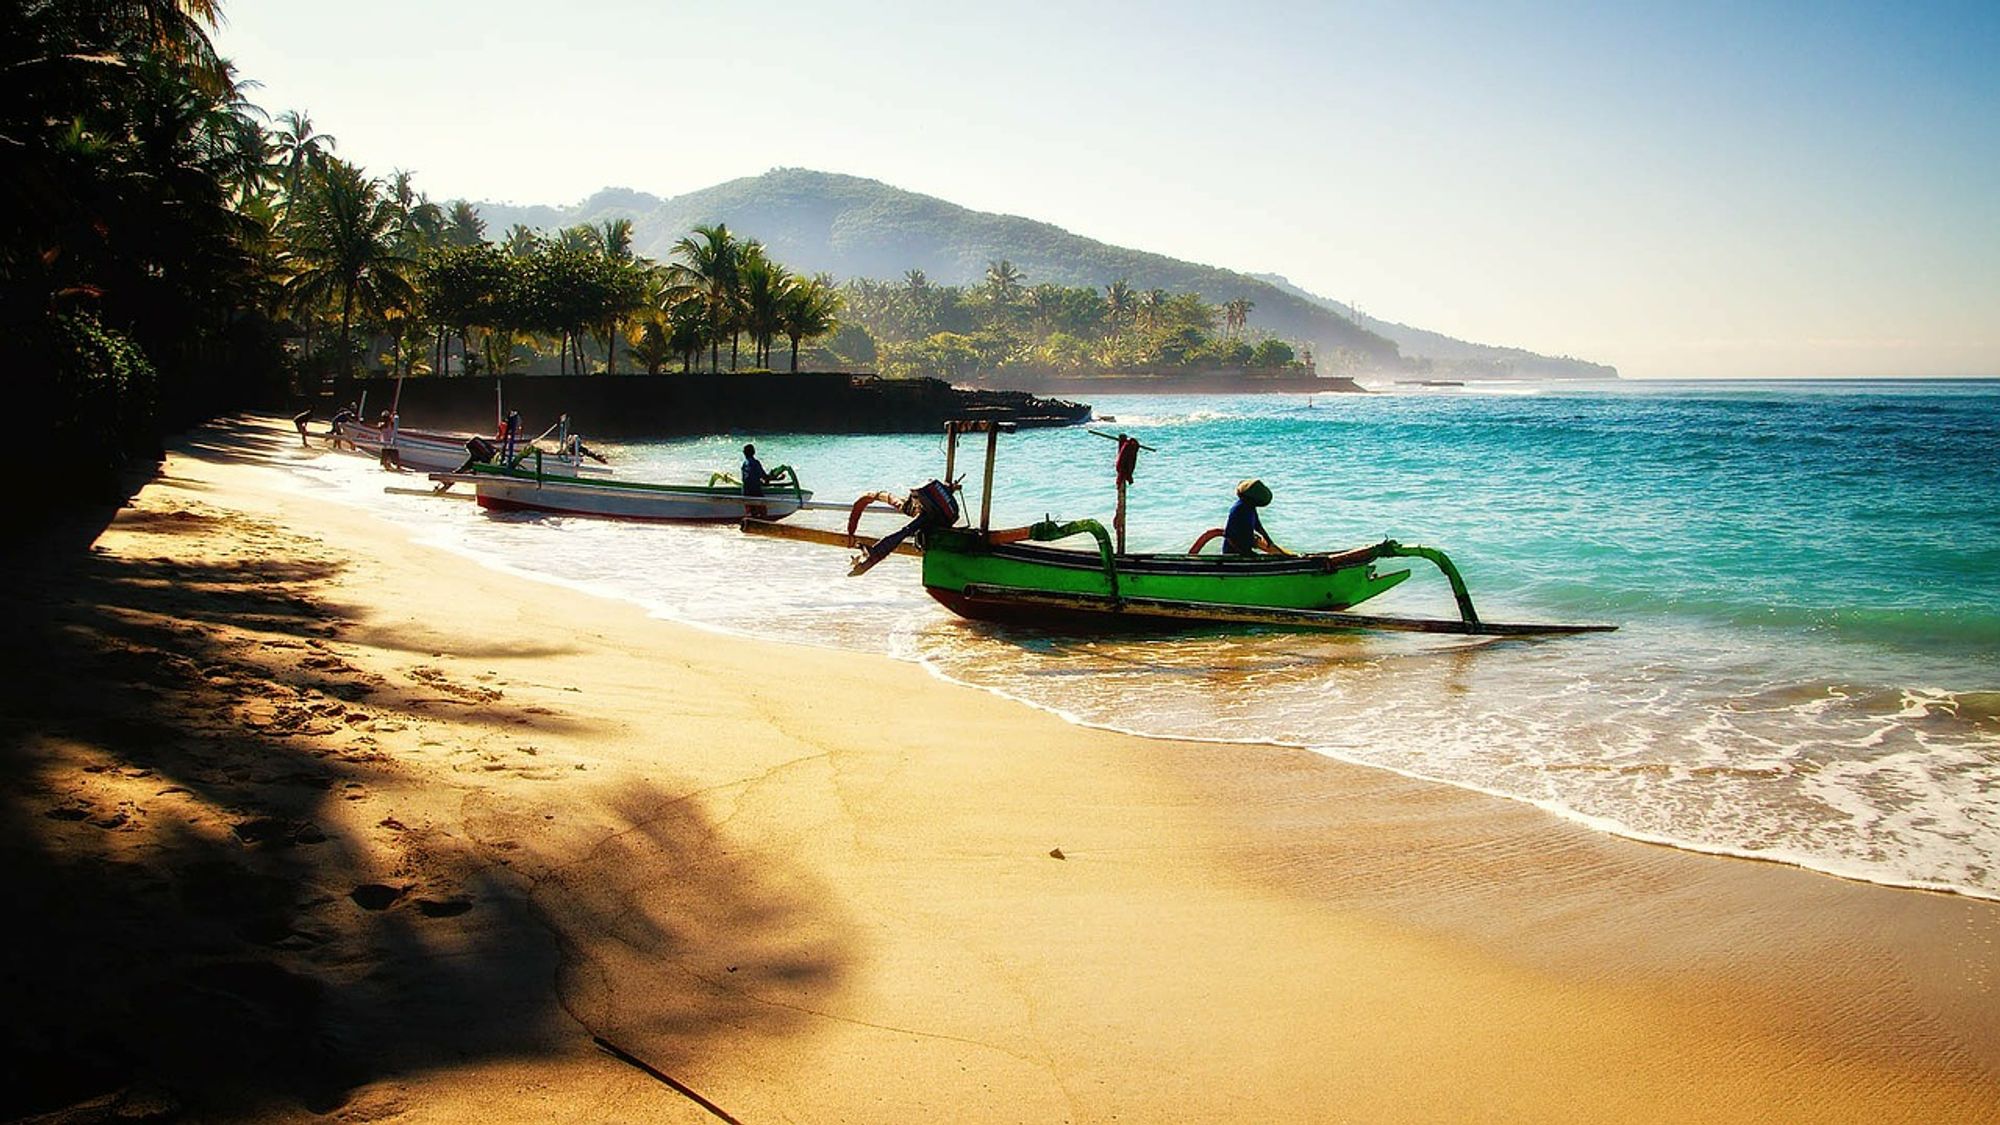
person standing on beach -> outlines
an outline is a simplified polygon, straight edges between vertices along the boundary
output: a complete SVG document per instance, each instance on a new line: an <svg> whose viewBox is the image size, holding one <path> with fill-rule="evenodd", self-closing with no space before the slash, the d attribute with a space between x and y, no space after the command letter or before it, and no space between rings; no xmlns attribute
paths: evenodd
<svg viewBox="0 0 2000 1125"><path fill-rule="evenodd" d="M739 474L743 494L746 498L763 496L768 478L768 474L756 456L754 443L743 446L743 459ZM746 515L760 519L767 514L764 505L746 503Z"/></svg>

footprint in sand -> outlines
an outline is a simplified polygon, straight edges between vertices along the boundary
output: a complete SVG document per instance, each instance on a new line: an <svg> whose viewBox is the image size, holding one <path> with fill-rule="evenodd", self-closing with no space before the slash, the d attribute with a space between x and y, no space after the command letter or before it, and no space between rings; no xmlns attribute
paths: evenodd
<svg viewBox="0 0 2000 1125"><path fill-rule="evenodd" d="M270 848L283 848L299 845L310 845L325 842L327 836L311 821L293 821L275 817L257 817L235 824L232 829L233 834L245 845L254 846L260 845Z"/></svg>
<svg viewBox="0 0 2000 1125"><path fill-rule="evenodd" d="M495 689L457 683L440 670L429 666L418 666L407 673L409 678L462 700L470 702L491 702L502 698L503 693Z"/></svg>
<svg viewBox="0 0 2000 1125"><path fill-rule="evenodd" d="M453 896L445 899L418 898L415 902L416 907L421 914L430 918L442 918L458 916L470 911L473 905L472 900L464 896Z"/></svg>
<svg viewBox="0 0 2000 1125"><path fill-rule="evenodd" d="M349 898L362 908L371 912L384 910L395 904L406 892L407 888L400 888L378 883L357 885L350 893Z"/></svg>

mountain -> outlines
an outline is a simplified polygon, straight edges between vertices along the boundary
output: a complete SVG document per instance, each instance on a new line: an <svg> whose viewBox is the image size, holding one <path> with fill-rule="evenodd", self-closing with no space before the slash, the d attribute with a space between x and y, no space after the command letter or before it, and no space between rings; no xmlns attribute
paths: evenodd
<svg viewBox="0 0 2000 1125"><path fill-rule="evenodd" d="M1252 274L1256 278L1286 292L1316 304L1396 343L1404 356L1430 362L1427 369L1432 374L1450 374L1466 378L1617 379L1617 368L1567 356L1551 357L1512 347L1472 343L1431 331L1371 317L1346 304L1313 294L1277 274Z"/></svg>
<svg viewBox="0 0 2000 1125"><path fill-rule="evenodd" d="M761 240L775 258L796 272L895 280L911 269L922 269L935 284L975 285L982 281L989 261L1006 258L1022 271L1028 282L1099 287L1123 277L1135 288L1192 291L1217 304L1241 297L1255 302L1249 325L1283 339L1311 343L1323 369L1388 374L1456 371L1468 357L1487 365L1506 357L1518 363L1571 364L1512 349L1486 349L1475 356L1427 352L1430 347L1484 348L1383 321L1358 324L1339 307L1284 282L1102 243L1039 221L978 211L862 178L787 167L665 199L631 189L605 189L571 208L477 203L492 238L516 223L543 230L622 217L633 220L635 251L663 260L677 240L698 224L726 222L736 233ZM1396 331L1407 333L1411 343L1400 348Z"/></svg>

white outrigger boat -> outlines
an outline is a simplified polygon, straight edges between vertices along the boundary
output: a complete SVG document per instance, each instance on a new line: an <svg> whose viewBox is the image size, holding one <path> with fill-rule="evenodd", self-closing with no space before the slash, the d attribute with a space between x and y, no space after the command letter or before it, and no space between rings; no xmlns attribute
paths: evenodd
<svg viewBox="0 0 2000 1125"><path fill-rule="evenodd" d="M481 442L495 451L505 446L504 438L407 428L393 425L385 428L356 421L337 421L330 436L334 446L366 455L383 463L418 472L450 472L461 468L473 455L473 442ZM557 449L544 459L546 473L574 476L583 473L609 473L611 469L586 461L587 452L565 432L556 436ZM531 451L541 447L530 441L523 447Z"/></svg>
<svg viewBox="0 0 2000 1125"><path fill-rule="evenodd" d="M782 519L809 505L812 492L800 487L795 473L787 466L775 467L768 476L774 488L759 496L746 496L735 482L719 473L706 485L675 485L602 478L587 479L553 470L552 459L532 449L512 465L476 463L460 471L435 472L429 475L443 489L459 484L470 485L481 508L503 511L520 510L625 520L672 522L738 522L749 516L767 520Z"/></svg>

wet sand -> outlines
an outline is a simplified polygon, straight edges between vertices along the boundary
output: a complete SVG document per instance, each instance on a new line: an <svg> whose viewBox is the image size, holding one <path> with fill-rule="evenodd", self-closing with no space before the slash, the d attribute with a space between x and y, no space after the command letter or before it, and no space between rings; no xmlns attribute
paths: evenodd
<svg viewBox="0 0 2000 1125"><path fill-rule="evenodd" d="M1527 807L1278 748L1175 743L1086 730L891 660L742 640L643 618L631 607L489 571L405 541L393 527L294 490L273 462L312 456L280 422L248 418L191 434L127 509L8 547L8 675L0 695L0 839L20 907L1 969L10 983L0 1114L350 1120L1131 1121L1988 1121L2000 1119L2000 904L1857 884L1777 865L1705 857L1599 835Z"/></svg>

